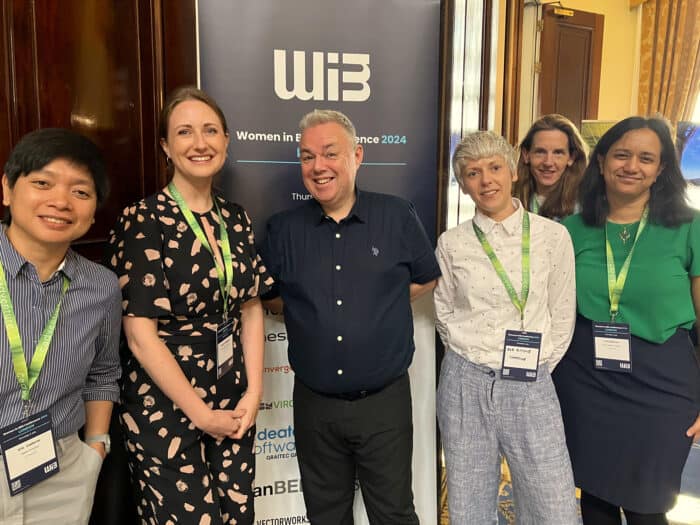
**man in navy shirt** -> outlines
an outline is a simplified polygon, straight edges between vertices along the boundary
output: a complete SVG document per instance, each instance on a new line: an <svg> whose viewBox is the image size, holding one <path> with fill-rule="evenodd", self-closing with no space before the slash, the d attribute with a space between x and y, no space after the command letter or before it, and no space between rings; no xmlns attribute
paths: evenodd
<svg viewBox="0 0 700 525"><path fill-rule="evenodd" d="M313 198L297 208L275 215L269 222L263 257L278 285L267 298L282 302L289 339L289 360L295 372L294 418L297 453L308 518L313 525L351 525L355 476L359 481L371 524L417 524L411 484L412 432L411 395L407 371L414 352L411 300L433 289L440 271L430 243L412 204L395 196L359 191L354 182L363 157L363 147L357 143L354 125L344 114L329 110L316 110L301 118L300 158L303 183ZM273 309L282 308L271 301Z"/></svg>

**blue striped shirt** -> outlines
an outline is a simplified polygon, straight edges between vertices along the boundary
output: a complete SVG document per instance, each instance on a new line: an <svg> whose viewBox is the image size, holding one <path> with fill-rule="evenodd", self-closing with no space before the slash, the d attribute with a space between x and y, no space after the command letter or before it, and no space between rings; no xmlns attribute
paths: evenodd
<svg viewBox="0 0 700 525"><path fill-rule="evenodd" d="M19 328L26 361L30 362L39 338L61 295L64 273L70 280L70 286L63 300L55 332L41 372L31 391L31 413L48 410L52 417L54 437L59 439L79 430L85 423L84 401L99 400L117 401L119 397L118 380L120 373L118 349L121 317L121 295L116 276L109 270L84 258L69 249L62 268L42 284L34 266L21 256L13 247L6 236L4 227L0 227L0 254ZM23 417L21 393L11 360L11 352L4 321L0 315L0 429L19 420Z"/></svg>

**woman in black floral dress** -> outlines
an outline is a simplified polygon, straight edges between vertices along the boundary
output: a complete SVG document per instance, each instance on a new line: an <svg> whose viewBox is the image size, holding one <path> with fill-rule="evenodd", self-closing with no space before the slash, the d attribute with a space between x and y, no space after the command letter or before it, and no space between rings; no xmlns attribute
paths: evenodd
<svg viewBox="0 0 700 525"><path fill-rule="evenodd" d="M212 180L224 164L229 138L225 117L215 102L202 91L189 86L173 92L161 113L160 131L161 145L172 171L172 181L165 189L125 209L110 237L107 262L119 277L123 295L124 331L130 352L124 356L120 420L124 434L137 507L142 524L253 524L254 425L262 391L262 367L264 342L263 313L259 297L273 283L255 249L251 222L243 208L212 194Z"/></svg>

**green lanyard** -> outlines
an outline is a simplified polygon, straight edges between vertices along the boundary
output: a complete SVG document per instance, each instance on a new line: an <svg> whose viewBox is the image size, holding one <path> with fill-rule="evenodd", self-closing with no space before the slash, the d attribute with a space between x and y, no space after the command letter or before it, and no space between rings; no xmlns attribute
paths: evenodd
<svg viewBox="0 0 700 525"><path fill-rule="evenodd" d="M631 249L624 262L619 274L616 274L616 270L612 248L608 238L607 223L605 229L606 253L607 272L611 322L614 322L619 310L619 303L629 271L632 257L638 240L648 221L648 208L645 208Z"/></svg>
<svg viewBox="0 0 700 525"><path fill-rule="evenodd" d="M231 248L225 222L215 196L212 200L216 206L219 222L220 238L221 242L224 268L222 268L214 254L213 250L206 236L189 208L172 181L168 186L169 192L178 205L186 221L196 237L201 243L211 254L216 268L219 284L220 291L222 296L224 319L228 317L228 299L232 285L233 277L233 270Z"/></svg>
<svg viewBox="0 0 700 525"><path fill-rule="evenodd" d="M535 214L539 215L539 203L536 197L536 193L531 196L530 203L530 211Z"/></svg>
<svg viewBox="0 0 700 525"><path fill-rule="evenodd" d="M522 252L522 275L521 298L519 298L509 278L482 230L472 221L474 231L483 248L491 262L493 267L503 284L513 304L520 314L521 320L521 329L524 329L524 313L527 300L529 295L530 281L530 225L528 212L523 209L521 254Z"/></svg>
<svg viewBox="0 0 700 525"><path fill-rule="evenodd" d="M21 396L24 406L24 417L29 416L30 391L38 378L44 364L56 327L62 301L70 285L70 281L64 274L61 296L41 334L28 370L24 354L21 338L3 266L0 261L0 307L4 321L8 340L10 345L11 354L14 371L21 389Z"/></svg>

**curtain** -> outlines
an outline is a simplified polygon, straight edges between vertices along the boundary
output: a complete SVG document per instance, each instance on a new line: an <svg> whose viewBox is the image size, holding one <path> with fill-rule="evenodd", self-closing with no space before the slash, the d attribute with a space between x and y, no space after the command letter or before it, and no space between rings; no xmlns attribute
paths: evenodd
<svg viewBox="0 0 700 525"><path fill-rule="evenodd" d="M643 115L662 114L674 123L691 118L696 100L700 91L700 0L647 0L642 6L642 32L640 58L639 113Z"/></svg>

